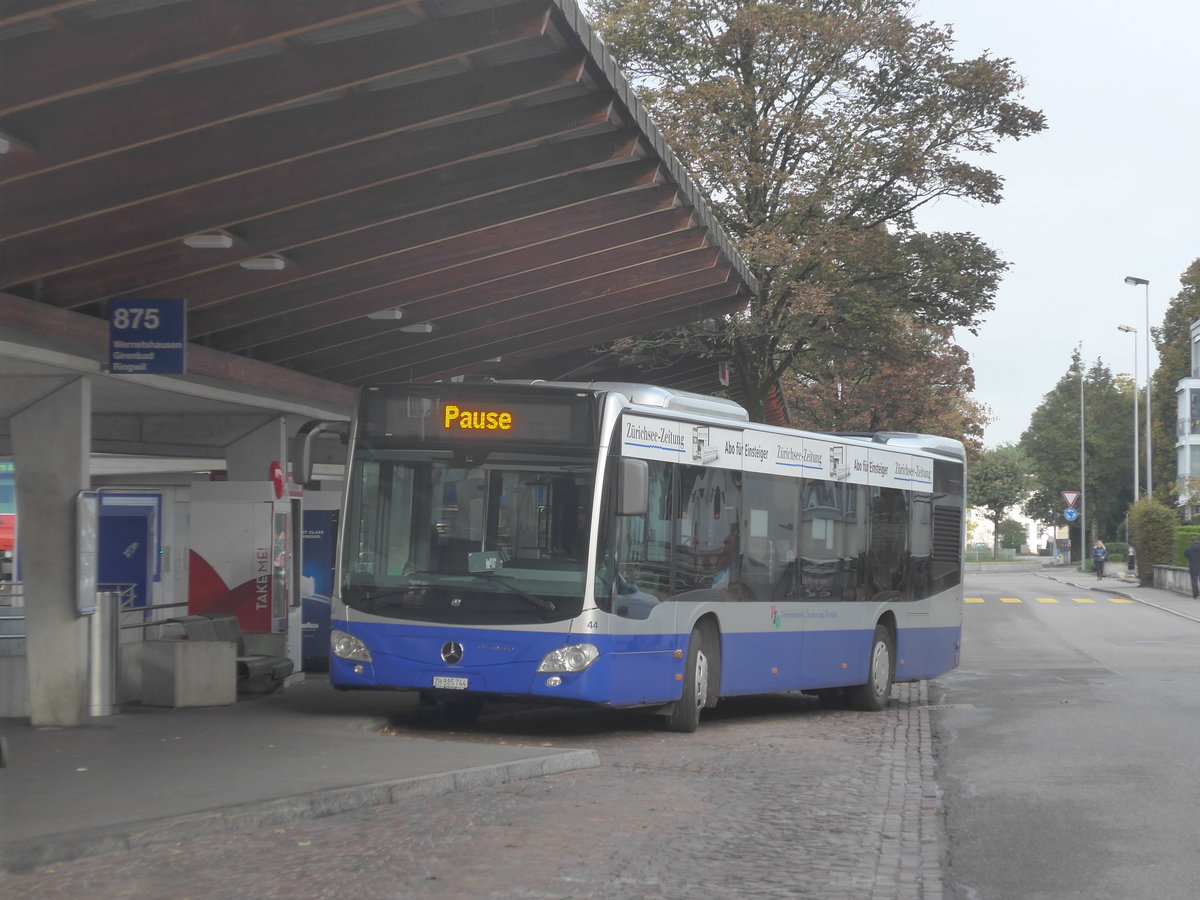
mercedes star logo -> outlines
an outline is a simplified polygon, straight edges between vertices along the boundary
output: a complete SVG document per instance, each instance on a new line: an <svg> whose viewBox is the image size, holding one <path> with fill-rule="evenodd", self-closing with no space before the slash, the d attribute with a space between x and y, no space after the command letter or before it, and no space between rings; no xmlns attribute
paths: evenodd
<svg viewBox="0 0 1200 900"><path fill-rule="evenodd" d="M462 645L455 641L448 641L441 649L441 658L448 664L456 664L461 661L464 651Z"/></svg>

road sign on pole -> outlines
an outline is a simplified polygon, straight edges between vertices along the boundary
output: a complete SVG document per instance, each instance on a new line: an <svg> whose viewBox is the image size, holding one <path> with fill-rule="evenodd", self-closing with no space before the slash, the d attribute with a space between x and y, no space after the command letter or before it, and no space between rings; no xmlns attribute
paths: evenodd
<svg viewBox="0 0 1200 900"><path fill-rule="evenodd" d="M1080 513L1073 507L1068 507L1063 512L1064 518L1069 522L1074 522Z"/></svg>
<svg viewBox="0 0 1200 900"><path fill-rule="evenodd" d="M1062 491L1061 494L1069 508L1073 508L1080 496L1080 491Z"/></svg>

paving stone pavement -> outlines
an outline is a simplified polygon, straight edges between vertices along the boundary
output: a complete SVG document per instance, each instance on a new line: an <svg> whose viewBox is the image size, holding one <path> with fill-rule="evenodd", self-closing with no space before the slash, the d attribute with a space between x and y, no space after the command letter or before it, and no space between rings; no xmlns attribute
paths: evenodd
<svg viewBox="0 0 1200 900"><path fill-rule="evenodd" d="M602 766L299 822L250 833L197 837L184 842L56 864L23 874L0 875L0 898L161 898L207 900L274 898L586 898L800 897L821 900L941 900L944 833L933 751L927 684L897 685L889 708L878 714L825 710L805 694L723 701L692 736L662 732L655 718L631 713L531 710L487 716L469 732L446 733L448 726L402 719L395 730L401 736L441 729L441 739L595 747Z"/></svg>

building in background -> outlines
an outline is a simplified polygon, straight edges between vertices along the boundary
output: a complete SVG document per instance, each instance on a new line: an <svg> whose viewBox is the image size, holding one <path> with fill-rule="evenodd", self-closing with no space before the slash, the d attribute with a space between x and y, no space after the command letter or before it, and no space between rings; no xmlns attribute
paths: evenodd
<svg viewBox="0 0 1200 900"><path fill-rule="evenodd" d="M1176 391L1177 397L1177 482L1179 486L1179 503L1183 508L1184 518L1189 521L1200 512L1200 320L1191 325L1190 375L1178 382Z"/></svg>

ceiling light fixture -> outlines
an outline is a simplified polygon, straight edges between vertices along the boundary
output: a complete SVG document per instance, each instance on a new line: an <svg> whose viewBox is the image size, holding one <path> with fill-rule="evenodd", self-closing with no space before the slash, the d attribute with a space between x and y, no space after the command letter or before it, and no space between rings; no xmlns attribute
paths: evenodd
<svg viewBox="0 0 1200 900"><path fill-rule="evenodd" d="M401 319L403 317L402 310L398 308L389 308L370 313L365 317L374 320L388 320L392 321Z"/></svg>
<svg viewBox="0 0 1200 900"><path fill-rule="evenodd" d="M434 331L434 327L433 323L425 322L399 327L401 332L412 334L429 334Z"/></svg>
<svg viewBox="0 0 1200 900"><path fill-rule="evenodd" d="M273 254L272 255L250 258L241 261L237 264L244 269L252 271L278 271L282 270L287 266L287 262L283 257Z"/></svg>
<svg viewBox="0 0 1200 900"><path fill-rule="evenodd" d="M199 249L227 249L232 247L235 241L232 235L223 231L212 232L190 235L183 238L183 243L189 247Z"/></svg>

